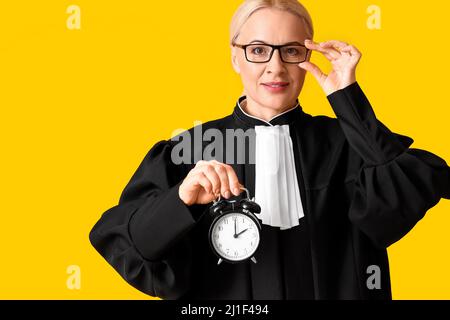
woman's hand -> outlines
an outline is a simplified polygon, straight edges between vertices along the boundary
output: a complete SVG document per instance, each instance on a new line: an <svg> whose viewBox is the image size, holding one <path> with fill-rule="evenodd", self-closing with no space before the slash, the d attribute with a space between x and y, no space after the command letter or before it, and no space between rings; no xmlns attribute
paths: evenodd
<svg viewBox="0 0 450 320"><path fill-rule="evenodd" d="M324 74L316 65L308 61L298 64L299 67L308 71L315 77L326 94L327 96L336 91L342 89L355 82L356 82L356 74L355 76L356 67L362 56L358 49L353 46L341 41L334 40L318 43L306 39L305 45L308 49L320 52L331 62L333 69L329 75Z"/></svg>
<svg viewBox="0 0 450 320"><path fill-rule="evenodd" d="M241 185L233 168L229 165L213 160L210 161L198 161L195 167L191 170L183 181L179 188L179 197L188 206L195 204L207 204L218 198L219 194L228 199L233 195L237 196L242 192Z"/></svg>

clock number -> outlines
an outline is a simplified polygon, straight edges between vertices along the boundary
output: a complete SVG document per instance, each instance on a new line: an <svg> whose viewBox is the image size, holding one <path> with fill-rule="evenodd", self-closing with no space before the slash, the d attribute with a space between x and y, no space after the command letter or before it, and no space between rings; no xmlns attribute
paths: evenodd
<svg viewBox="0 0 450 320"><path fill-rule="evenodd" d="M221 227L220 225L218 228L219 231L222 231L223 229L222 225Z"/></svg>

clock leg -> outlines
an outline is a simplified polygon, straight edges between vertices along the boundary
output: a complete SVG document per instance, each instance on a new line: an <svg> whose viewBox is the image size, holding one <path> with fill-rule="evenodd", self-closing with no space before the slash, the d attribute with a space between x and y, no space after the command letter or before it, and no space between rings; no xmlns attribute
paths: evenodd
<svg viewBox="0 0 450 320"><path fill-rule="evenodd" d="M219 265L223 260L220 258L219 259L217 265Z"/></svg>
<svg viewBox="0 0 450 320"><path fill-rule="evenodd" d="M256 265L257 262L255 257L252 257L251 259Z"/></svg>

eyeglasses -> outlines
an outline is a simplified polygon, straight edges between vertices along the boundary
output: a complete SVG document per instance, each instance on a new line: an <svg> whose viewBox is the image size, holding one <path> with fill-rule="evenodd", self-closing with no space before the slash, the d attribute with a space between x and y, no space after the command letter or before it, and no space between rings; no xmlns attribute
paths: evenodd
<svg viewBox="0 0 450 320"><path fill-rule="evenodd" d="M254 63L265 63L271 60L272 57L275 50L279 50L282 61L286 63L297 64L301 63L306 61L309 50L304 45L298 44L275 45L265 44L250 44L244 45L233 43L231 45L241 48L245 51L245 56L248 61Z"/></svg>

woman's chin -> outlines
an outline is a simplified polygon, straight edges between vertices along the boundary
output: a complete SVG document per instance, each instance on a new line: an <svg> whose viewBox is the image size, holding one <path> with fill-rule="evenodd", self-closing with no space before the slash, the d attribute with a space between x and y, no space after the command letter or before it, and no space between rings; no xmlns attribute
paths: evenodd
<svg viewBox="0 0 450 320"><path fill-rule="evenodd" d="M270 105L272 108L277 109L282 109L286 107L286 105L290 104L292 99L290 93L289 95L287 91L286 93L281 94L277 94L265 93L261 95L262 101L265 105Z"/></svg>

